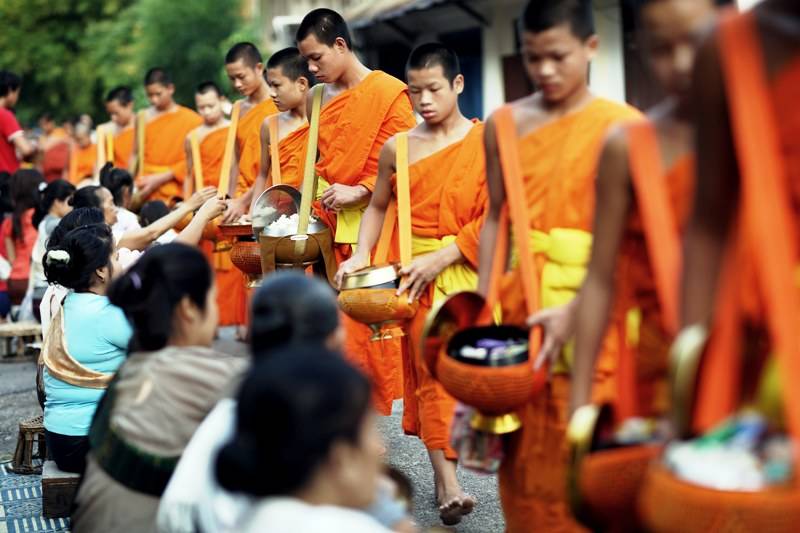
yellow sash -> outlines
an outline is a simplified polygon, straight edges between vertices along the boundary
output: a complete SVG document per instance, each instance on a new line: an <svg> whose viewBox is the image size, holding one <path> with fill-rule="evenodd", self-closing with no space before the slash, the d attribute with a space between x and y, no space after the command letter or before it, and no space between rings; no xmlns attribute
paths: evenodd
<svg viewBox="0 0 800 533"><path fill-rule="evenodd" d="M432 284L434 288L433 301L435 303L455 292L476 290L478 282L478 273L466 263L457 263L449 266L440 272ZM423 237L416 235L412 235L412 253L414 257L435 252L444 248L456 242L456 235L447 235L440 239L432 237Z"/></svg>
<svg viewBox="0 0 800 533"><path fill-rule="evenodd" d="M50 375L62 381L78 387L97 389L106 389L114 375L95 371L85 367L77 361L70 355L66 345L66 338L64 330L63 307L61 307L52 321L42 347L42 360Z"/></svg>
<svg viewBox="0 0 800 533"><path fill-rule="evenodd" d="M193 130L190 135L190 142L192 161L192 165L194 177L195 192L202 190L204 182L202 167L202 162L200 152L197 130Z"/></svg>

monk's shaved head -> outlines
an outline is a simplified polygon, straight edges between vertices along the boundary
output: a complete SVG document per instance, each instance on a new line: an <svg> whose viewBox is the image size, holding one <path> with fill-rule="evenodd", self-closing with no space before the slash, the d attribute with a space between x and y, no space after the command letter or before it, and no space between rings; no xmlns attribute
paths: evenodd
<svg viewBox="0 0 800 533"><path fill-rule="evenodd" d="M296 33L296 40L299 44L312 34L321 43L327 46L332 47L338 38L342 38L348 49L352 49L352 41L349 29L345 21L341 15L333 10L325 8L318 8L308 13L303 19Z"/></svg>
<svg viewBox="0 0 800 533"><path fill-rule="evenodd" d="M109 91L106 97L106 102L118 101L122 105L126 105L130 104L133 100L133 96L131 88L128 86L117 86Z"/></svg>
<svg viewBox="0 0 800 533"><path fill-rule="evenodd" d="M297 48L293 47L287 47L273 54L269 59L267 63L267 69L275 69L280 68L285 76L292 81L295 81L302 77L307 79L310 85L315 84L315 79L313 75L309 70L307 60L302 56Z"/></svg>
<svg viewBox="0 0 800 533"><path fill-rule="evenodd" d="M581 40L585 40L595 34L591 0L529 0L520 21L522 32L540 33L562 25L567 25L573 34Z"/></svg>
<svg viewBox="0 0 800 533"><path fill-rule="evenodd" d="M159 84L165 86L171 85L173 83L170 75L167 70L161 67L153 67L147 71L144 80L144 86Z"/></svg>
<svg viewBox="0 0 800 533"><path fill-rule="evenodd" d="M456 77L461 74L460 63L457 55L449 48L440 43L427 43L417 46L411 53L406 64L406 74L412 70L419 70L432 68L436 66L440 66L446 79L452 84Z"/></svg>
<svg viewBox="0 0 800 533"><path fill-rule="evenodd" d="M234 63L241 60L246 66L253 68L263 61L260 51L252 42L239 42L232 47L227 53L225 57L225 63L228 64Z"/></svg>
<svg viewBox="0 0 800 533"><path fill-rule="evenodd" d="M222 91L216 83L212 81L206 81L199 84L196 89L196 94L200 95L210 93L215 93L218 97L222 97Z"/></svg>

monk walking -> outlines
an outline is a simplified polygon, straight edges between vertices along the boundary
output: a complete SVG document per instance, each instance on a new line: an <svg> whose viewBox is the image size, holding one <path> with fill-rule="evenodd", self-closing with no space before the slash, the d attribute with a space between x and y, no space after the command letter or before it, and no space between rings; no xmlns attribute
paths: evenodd
<svg viewBox="0 0 800 533"><path fill-rule="evenodd" d="M85 124L81 122L77 122L74 127L73 134L73 140L71 145L67 179L73 184L77 185L86 178L92 179L96 171L97 155L97 145L92 142L90 128Z"/></svg>
<svg viewBox="0 0 800 533"><path fill-rule="evenodd" d="M302 184L307 145L308 127L306 103L309 91L315 80L308 68L307 62L295 47L290 47L279 51L272 55L268 61L266 74L271 98L280 112L266 118L261 125L261 162L258 176L253 189L253 203L267 187L281 183L300 189ZM278 160L273 162L273 155L277 155Z"/></svg>
<svg viewBox="0 0 800 533"><path fill-rule="evenodd" d="M145 121L137 124L137 137L134 142L132 165L136 164L137 172L135 184L142 199L171 202L180 197L183 189L183 182L186 177L186 161L184 147L184 140L189 132L203 122L200 116L193 111L176 103L173 99L175 88L167 71L159 66L148 70L144 80L145 89L151 106L138 115ZM144 139L143 146L138 145L142 135ZM144 127L143 136L140 131Z"/></svg>
<svg viewBox="0 0 800 533"><path fill-rule="evenodd" d="M225 57L225 68L234 89L245 98L240 104L239 124L236 131L235 158L238 164L234 172L238 169L238 178L233 173L230 188L231 200L223 222L234 223L249 209L253 195L252 188L258 175L261 155L260 129L264 119L278 111L270 96L268 87L264 77L264 66L261 54L254 44L247 42L234 44Z"/></svg>
<svg viewBox="0 0 800 533"><path fill-rule="evenodd" d="M198 85L195 95L196 108L203 120L202 124L190 132L185 141L185 147L187 164L187 178L184 182L183 198L189 198L195 190L199 176L203 176L200 190L206 187L218 187L227 137L230 123L225 117L222 109L221 90L214 82L208 81ZM242 325L240 303L246 298L245 281L240 271L233 266L230 257L231 242L223 240L213 240L203 239L200 245L215 271L220 326ZM193 155L196 149L200 161L195 161Z"/></svg>
<svg viewBox="0 0 800 533"><path fill-rule="evenodd" d="M398 291L421 304L409 328L409 339L404 368L404 431L421 437L428 451L433 470L440 513L445 524L456 524L474 508L474 499L462 491L456 475L456 454L450 445L450 430L456 402L429 373L419 350L425 321L434 303L454 292L477 289L478 237L487 199L485 180L485 161L482 148L483 124L469 120L459 110L458 97L464 90L464 80L456 53L441 44L429 42L412 50L406 66L409 93L416 112L423 116L424 122L409 131L398 134L388 140L381 150L378 177L371 200L362 220L356 252L351 258L340 265L338 277L369 265L371 251L378 239L390 199L397 196L397 156L399 136L405 137L409 178L412 250L414 260L401 271L406 277Z"/></svg>
<svg viewBox="0 0 800 533"><path fill-rule="evenodd" d="M315 212L334 232L334 252L339 263L351 256L353 246L357 243L360 221L374 188L378 172L378 161L381 148L388 138L400 131L406 131L416 124L406 86L403 82L381 71L372 71L361 63L353 51L349 29L341 15L330 9L320 8L312 11L305 16L297 31L296 38L300 52L307 60L310 71L322 85L322 105L319 121L317 172L323 194ZM362 369L373 381L377 411L386 415L390 414L392 401L401 395L399 342L369 342L371 334L367 326L344 316L343 321L347 334L346 351L351 361Z"/></svg>
<svg viewBox="0 0 800 533"><path fill-rule="evenodd" d="M105 106L112 122L105 124L107 136L105 140L105 146L108 153L113 154L113 160L109 159L117 168L127 168L131 160L135 135L135 118L133 97L131 88L127 86L118 86L111 90L106 97ZM98 136L102 128L98 127Z"/></svg>
<svg viewBox="0 0 800 533"><path fill-rule="evenodd" d="M524 11L521 23L524 68L539 91L498 110L487 122L485 139L490 207L480 240L480 292L487 294L501 210L507 198L499 154L499 143L517 143L531 233L530 240L538 277L536 281L541 306L549 308L531 322L545 326L545 342L535 365L548 361L552 374L546 387L519 412L523 427L508 436L505 458L500 470L500 491L508 532L579 530L566 505L566 445L564 435L568 412L570 359L560 349L571 334L569 303L582 283L589 257L594 199L593 190L596 163L608 126L641 116L633 109L592 95L587 84L588 66L598 47L589 0L531 0ZM519 267L515 267L501 280L500 295L503 323L525 325L527 313Z"/></svg>

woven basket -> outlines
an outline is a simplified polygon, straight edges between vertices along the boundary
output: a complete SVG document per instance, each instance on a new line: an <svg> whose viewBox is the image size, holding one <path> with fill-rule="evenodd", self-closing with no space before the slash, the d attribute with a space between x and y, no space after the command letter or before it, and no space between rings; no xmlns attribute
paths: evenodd
<svg viewBox="0 0 800 533"><path fill-rule="evenodd" d="M411 319L419 307L418 302L409 303L407 294L396 296L396 288L380 289L362 288L364 289L354 289L342 290L338 297L338 303L343 312L355 320L369 325L403 321Z"/></svg>
<svg viewBox="0 0 800 533"><path fill-rule="evenodd" d="M639 508L644 522L650 531L659 532L703 533L712 531L774 533L787 533L800 531L800 491L794 487L774 488L758 492L721 491L688 483L677 478L661 464L652 464L646 474L639 504Z"/></svg>

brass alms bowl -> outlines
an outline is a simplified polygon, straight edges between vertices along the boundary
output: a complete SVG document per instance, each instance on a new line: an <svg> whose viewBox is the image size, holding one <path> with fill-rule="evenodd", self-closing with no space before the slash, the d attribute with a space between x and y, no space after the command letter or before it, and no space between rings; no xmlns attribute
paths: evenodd
<svg viewBox="0 0 800 533"><path fill-rule="evenodd" d="M345 275L342 282L341 291L357 289L376 288L389 288L389 285L398 288L400 278L399 274L400 266L396 262L391 264L371 266Z"/></svg>

